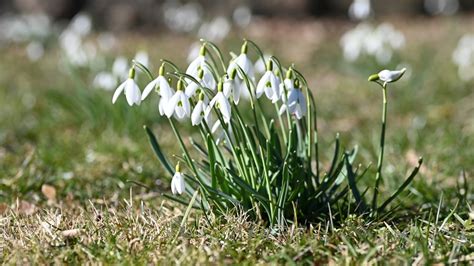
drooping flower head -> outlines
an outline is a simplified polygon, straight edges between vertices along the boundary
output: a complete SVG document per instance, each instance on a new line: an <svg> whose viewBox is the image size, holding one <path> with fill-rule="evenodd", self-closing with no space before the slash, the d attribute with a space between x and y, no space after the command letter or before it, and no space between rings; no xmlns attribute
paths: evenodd
<svg viewBox="0 0 474 266"><path fill-rule="evenodd" d="M242 46L241 49L241 54L230 62L227 70L227 74L230 76L233 70L238 68L236 67L239 66L251 82L252 81L254 80L254 70L252 61L249 58L247 54L248 52L248 43L249 42L245 41ZM241 80L245 79L244 78L238 71L238 74Z"/></svg>
<svg viewBox="0 0 474 266"><path fill-rule="evenodd" d="M303 93L298 79L295 79L292 88L289 89L287 103L283 104L280 110L280 115L286 111L293 115L298 119L300 119L305 116L307 111L306 100L305 96Z"/></svg>
<svg viewBox="0 0 474 266"><path fill-rule="evenodd" d="M180 194L184 193L185 189L185 183L183 174L181 173L179 161L175 169L175 173L172 179L171 184L171 189L173 194Z"/></svg>
<svg viewBox="0 0 474 266"><path fill-rule="evenodd" d="M190 113L190 105L188 96L184 93L184 89L183 80L179 78L177 85L177 90L175 94L170 98L168 103L166 104L165 111L166 116L169 118L174 114L180 119L184 118L185 117L189 117Z"/></svg>
<svg viewBox="0 0 474 266"><path fill-rule="evenodd" d="M185 89L185 94L190 98L195 96L199 96L202 91L200 87L206 87L203 81L204 72L203 69L199 69L197 78L196 79L200 84L197 83L191 80L188 80L188 84ZM205 101L208 102L206 97L205 96Z"/></svg>
<svg viewBox="0 0 474 266"><path fill-rule="evenodd" d="M242 85L243 85L239 78L237 76L237 71L235 68L225 79L223 85L223 91L224 95L228 98L232 95L234 103L237 104L239 103L241 92L242 94Z"/></svg>
<svg viewBox="0 0 474 266"><path fill-rule="evenodd" d="M273 103L276 103L280 98L281 94L280 85L280 81L273 71L273 62L274 61L270 60L267 63L266 69L267 69L265 73L260 80L257 86L256 95L258 99L264 92L268 99L272 100Z"/></svg>
<svg viewBox="0 0 474 266"><path fill-rule="evenodd" d="M206 116L207 105L204 101L204 97L205 97L203 92L202 91L199 95L199 99L194 108L191 115L191 122L193 126L199 125L203 120L204 119L207 123L210 116Z"/></svg>
<svg viewBox="0 0 474 266"><path fill-rule="evenodd" d="M223 82L219 80L218 87L218 91L217 93L211 101L208 107L206 113L206 117L214 107L220 111L223 117L224 122L228 124L230 122L231 116L231 108L230 104L228 100L225 96L223 92Z"/></svg>
<svg viewBox="0 0 474 266"><path fill-rule="evenodd" d="M203 86L215 91L216 82L212 73L208 62L206 61L208 60L206 56L207 49L204 43L200 50L199 56L194 59L187 68L186 73L187 74L197 79L198 79L199 75L199 71L203 71L202 76L199 80L202 82ZM189 80L186 81L189 83Z"/></svg>
<svg viewBox="0 0 474 266"><path fill-rule="evenodd" d="M394 82L400 79L406 71L406 68L404 68L400 70L383 70L381 71L377 74L372 75L369 77L369 81L379 81L383 82L383 86L384 86L388 83Z"/></svg>
<svg viewBox="0 0 474 266"><path fill-rule="evenodd" d="M135 71L134 67L132 67L129 72L129 76L127 80L126 80L121 84L119 86L114 93L112 100L112 103L115 103L118 98L122 92L125 92L126 99L129 105L131 106L136 105L140 105L141 101L141 92L139 88L134 79L135 77Z"/></svg>
<svg viewBox="0 0 474 266"><path fill-rule="evenodd" d="M143 101L151 92L154 89L165 97L169 98L173 94L170 94L171 90L170 86L165 76L164 75L164 65L163 63L160 67L158 77L149 83L145 88L143 92L141 100Z"/></svg>

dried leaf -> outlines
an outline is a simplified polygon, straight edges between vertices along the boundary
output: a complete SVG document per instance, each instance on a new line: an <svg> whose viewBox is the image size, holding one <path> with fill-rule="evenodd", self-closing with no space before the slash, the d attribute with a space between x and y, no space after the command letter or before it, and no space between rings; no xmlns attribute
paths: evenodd
<svg viewBox="0 0 474 266"><path fill-rule="evenodd" d="M65 230L61 232L62 235L67 238L73 238L79 235L81 231L80 229L68 229L70 230Z"/></svg>
<svg viewBox="0 0 474 266"><path fill-rule="evenodd" d="M56 189L52 186L45 184L43 184L41 188L41 190L44 196L49 200L50 200L54 201L56 198Z"/></svg>
<svg viewBox="0 0 474 266"><path fill-rule="evenodd" d="M9 207L8 205L4 203L0 203L0 215L2 215L6 213Z"/></svg>
<svg viewBox="0 0 474 266"><path fill-rule="evenodd" d="M33 204L23 200L21 200L18 207L18 211L20 214L31 215L36 211L36 206Z"/></svg>

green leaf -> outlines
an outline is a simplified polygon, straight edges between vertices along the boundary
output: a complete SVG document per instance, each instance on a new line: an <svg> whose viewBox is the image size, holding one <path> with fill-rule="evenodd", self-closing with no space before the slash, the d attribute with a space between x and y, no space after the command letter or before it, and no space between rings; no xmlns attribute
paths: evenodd
<svg viewBox="0 0 474 266"><path fill-rule="evenodd" d="M147 126L143 126L148 136L151 145L153 149L153 150L165 169L171 176L174 175L174 172L168 161L162 152L158 142L155 136L151 130Z"/></svg>

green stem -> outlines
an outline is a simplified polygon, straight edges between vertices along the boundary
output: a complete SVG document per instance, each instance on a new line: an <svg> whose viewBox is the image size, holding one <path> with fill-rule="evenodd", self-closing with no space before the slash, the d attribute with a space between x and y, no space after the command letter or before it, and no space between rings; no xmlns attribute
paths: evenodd
<svg viewBox="0 0 474 266"><path fill-rule="evenodd" d="M385 83L382 87L383 91L383 100L382 121L381 134L380 143L380 147L377 166L377 172L376 176L374 192L372 204L372 207L374 211L377 209L377 202L378 190L380 181L382 178L382 168L384 152L385 140L386 123L387 111L387 94L386 85Z"/></svg>

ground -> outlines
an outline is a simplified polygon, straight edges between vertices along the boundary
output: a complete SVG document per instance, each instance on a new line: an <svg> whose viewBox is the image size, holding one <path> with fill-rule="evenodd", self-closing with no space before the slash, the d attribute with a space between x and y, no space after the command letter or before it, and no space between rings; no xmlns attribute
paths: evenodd
<svg viewBox="0 0 474 266"><path fill-rule="evenodd" d="M137 108L128 108L124 102L112 106L110 93L90 87L90 73L69 68L57 63L61 53L53 47L41 61L32 63L27 60L21 47L1 47L0 78L0 237L1 261L5 263L95 263L162 263L204 264L215 263L269 264L275 263L390 264L472 263L474 259L473 191L471 187L474 170L474 83L460 81L450 55L461 35L472 30L472 16L441 19L413 18L389 18L391 22L406 35L407 45L386 68L395 68L400 64L409 65L409 74L390 88L384 189L388 191L403 181L419 156L424 156L425 163L412 185L397 201L397 215L374 223L355 216L335 225L330 222L273 230L237 211L207 220L197 211L193 211L185 223L181 224L186 207L164 199L160 193L169 190L169 179L154 156L142 126L151 125L168 152L178 151L170 129L158 116L155 102L150 101ZM249 29L233 33L221 47L238 52L242 36L254 40L264 49L278 56L284 64L294 63L306 76L317 98L323 161L327 164L331 155L334 136L339 132L344 147L360 146L358 160L363 166L376 161L381 101L381 89L367 81L367 77L383 68L370 59L361 59L354 63L345 63L338 43L340 34L354 25L339 21L256 21ZM168 58L183 66L191 38L171 34L135 33L119 35L120 51L130 56L138 49L148 50L157 67L159 58Z"/></svg>

